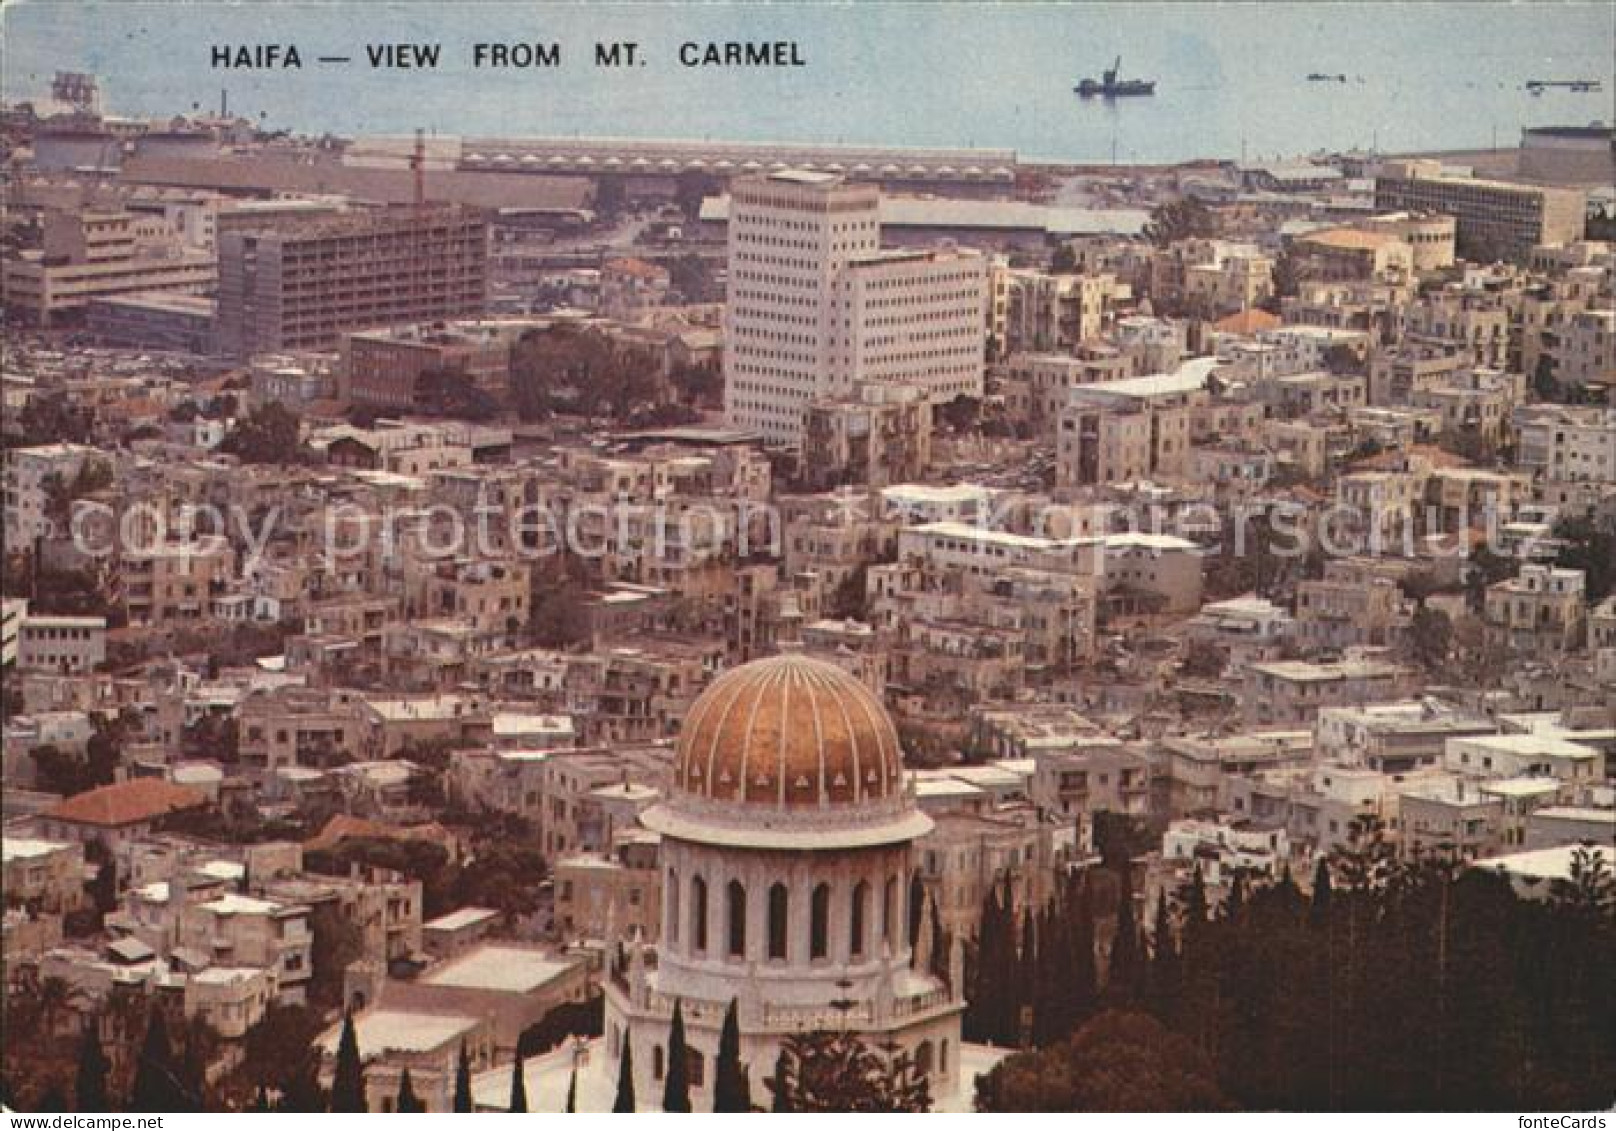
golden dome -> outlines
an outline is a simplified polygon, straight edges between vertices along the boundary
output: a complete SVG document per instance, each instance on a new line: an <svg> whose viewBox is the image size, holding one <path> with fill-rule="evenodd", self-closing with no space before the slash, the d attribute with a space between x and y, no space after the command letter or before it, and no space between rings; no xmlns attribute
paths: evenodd
<svg viewBox="0 0 1616 1131"><path fill-rule="evenodd" d="M792 652L743 665L720 676L692 705L679 738L674 782L678 793L708 801L795 811L895 801L903 795L902 760L897 734L881 702L866 686L842 668Z"/></svg>

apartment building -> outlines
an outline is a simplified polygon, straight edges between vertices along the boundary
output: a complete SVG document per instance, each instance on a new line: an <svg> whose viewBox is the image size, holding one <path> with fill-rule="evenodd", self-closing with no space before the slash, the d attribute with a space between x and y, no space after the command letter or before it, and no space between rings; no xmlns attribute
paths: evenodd
<svg viewBox="0 0 1616 1131"><path fill-rule="evenodd" d="M1596 406L1576 407L1544 404L1524 407L1516 412L1514 421L1518 436L1518 462L1524 468L1537 472L1547 479L1562 482L1608 482L1616 480L1616 411Z"/></svg>
<svg viewBox="0 0 1616 1131"><path fill-rule="evenodd" d="M996 315L999 296L1003 296L1002 317L996 317L992 329L999 355L1023 352L1069 352L1082 342L1099 337L1104 330L1111 305L1131 292L1110 274L1054 274L1042 271L995 266L993 276Z"/></svg>
<svg viewBox="0 0 1616 1131"><path fill-rule="evenodd" d="M847 396L815 401L808 406L804 423L805 449L814 455L803 463L803 479L810 490L826 490L846 485L861 485L876 489L923 478L931 462L933 405L922 387L881 382L862 382Z"/></svg>
<svg viewBox="0 0 1616 1131"><path fill-rule="evenodd" d="M1411 303L1405 314L1405 337L1412 341L1454 347L1464 352L1472 365L1503 369L1511 363L1513 305L1497 295L1460 288L1453 288L1427 293Z"/></svg>
<svg viewBox="0 0 1616 1131"><path fill-rule="evenodd" d="M405 412L415 410L421 403L419 384L422 374L429 371L457 373L496 404L504 404L509 394L511 349L524 326L510 323L463 321L394 326L345 334L341 342L340 397L354 404L379 410Z"/></svg>
<svg viewBox="0 0 1616 1131"><path fill-rule="evenodd" d="M8 255L3 262L3 286L6 308L30 324L44 329L65 320L81 320L94 300L150 292L205 296L213 290L218 275L214 259L207 252L168 243L159 233L139 231L140 218L128 211L87 211L73 213L57 211L46 212L41 247Z"/></svg>
<svg viewBox="0 0 1616 1131"><path fill-rule="evenodd" d="M1377 210L1437 212L1454 217L1456 224L1456 239L1459 252L1471 260L1524 259L1535 246L1569 244L1582 238L1585 222L1585 193L1579 190L1545 187L1456 175L1443 169L1437 161L1387 161L1375 178L1375 206Z"/></svg>
<svg viewBox="0 0 1616 1131"><path fill-rule="evenodd" d="M1376 352L1371 358L1369 370L1368 397L1369 404L1380 406L1411 404L1417 393L1450 383L1458 373L1469 366L1469 360L1454 344L1443 342L1409 342L1397 347Z"/></svg>
<svg viewBox="0 0 1616 1131"><path fill-rule="evenodd" d="M80 444L55 443L30 447L7 449L4 453L4 526L7 546L21 548L50 533L52 528L47 487L51 483L70 484L88 459L97 456L96 449Z"/></svg>
<svg viewBox="0 0 1616 1131"><path fill-rule="evenodd" d="M976 253L953 249L883 251L880 244L879 192L874 186L849 184L836 174L784 171L734 182L728 233L729 258L724 361L725 414L733 425L756 430L772 443L802 443L806 407L827 397L848 395L859 381L919 385L934 403L981 394L988 290L986 258Z"/></svg>
<svg viewBox="0 0 1616 1131"><path fill-rule="evenodd" d="M19 669L52 672L62 675L82 675L94 671L106 658L106 618L90 616L58 616L30 614L21 622L16 661Z"/></svg>
<svg viewBox="0 0 1616 1131"><path fill-rule="evenodd" d="M1245 673L1243 701L1247 718L1259 723L1279 725L1311 725L1322 708L1354 705L1395 698L1406 691L1414 674L1412 670L1383 660L1351 659L1326 663L1279 661L1249 665Z"/></svg>
<svg viewBox="0 0 1616 1131"><path fill-rule="evenodd" d="M344 333L378 325L480 317L485 305L487 281L487 223L478 212L455 206L436 205L428 207L389 207L334 215L262 229L222 232L219 239L218 338L221 352L234 358L258 353L336 347Z"/></svg>
<svg viewBox="0 0 1616 1131"><path fill-rule="evenodd" d="M1060 413L1056 461L1057 483L1063 487L1118 483L1144 479L1184 477L1190 468L1192 422L1195 408L1210 398L1204 389L1217 359L1203 358L1184 363L1176 372L1077 387Z"/></svg>
<svg viewBox="0 0 1616 1131"><path fill-rule="evenodd" d="M64 912L76 909L84 900L84 854L82 845L72 841L54 841L37 838L6 835L0 842L0 861L3 865L4 889L8 905L33 906L45 912Z"/></svg>
<svg viewBox="0 0 1616 1131"><path fill-rule="evenodd" d="M1556 376L1561 381L1577 385L1593 384L1605 386L1616 385L1616 310L1608 308L1579 311L1571 315L1561 327L1558 342Z"/></svg>
<svg viewBox="0 0 1616 1131"><path fill-rule="evenodd" d="M1328 561L1322 579L1300 581L1297 586L1295 639L1305 648L1339 652L1353 646L1383 646L1395 643L1409 619L1400 587L1390 577L1362 575L1351 561Z"/></svg>
<svg viewBox="0 0 1616 1131"><path fill-rule="evenodd" d="M1556 655L1581 645L1586 628L1587 612L1584 571L1531 563L1522 566L1517 576L1496 583L1487 590L1484 614L1490 633L1511 650L1534 655Z"/></svg>
<svg viewBox="0 0 1616 1131"><path fill-rule="evenodd" d="M190 542L168 542L154 546L135 546L122 550L117 557L118 587L129 624L154 626L201 621L211 615L211 598L223 591L235 572L235 552L227 539L218 535L207 535Z"/></svg>
<svg viewBox="0 0 1616 1131"><path fill-rule="evenodd" d="M661 879L655 834L642 833L619 836L607 851L574 853L560 857L555 864L555 924L563 938L596 940L641 935L648 941L655 941L660 931Z"/></svg>
<svg viewBox="0 0 1616 1131"><path fill-rule="evenodd" d="M1012 353L1002 365L1000 390L1011 402L1011 417L1019 423L1025 423L1039 436L1053 435L1061 411L1069 401L1073 389L1140 376L1135 357L1101 343L1088 343L1074 354Z"/></svg>

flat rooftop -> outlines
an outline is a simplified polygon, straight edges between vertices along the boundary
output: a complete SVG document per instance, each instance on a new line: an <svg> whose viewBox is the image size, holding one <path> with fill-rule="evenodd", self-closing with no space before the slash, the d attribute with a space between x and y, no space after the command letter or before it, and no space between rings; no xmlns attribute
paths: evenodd
<svg viewBox="0 0 1616 1131"><path fill-rule="evenodd" d="M451 912L423 924L423 930L454 931L485 922L496 916L498 912L492 909L475 907L468 907Z"/></svg>
<svg viewBox="0 0 1616 1131"><path fill-rule="evenodd" d="M488 945L481 946L426 973L419 980L424 985L514 993L530 993L561 976L575 964L571 961L558 957L548 950L514 946Z"/></svg>
<svg viewBox="0 0 1616 1131"><path fill-rule="evenodd" d="M768 179L772 181L803 185L826 185L839 183L842 179L839 175L827 172L821 172L799 169L787 169L769 174Z"/></svg>
<svg viewBox="0 0 1616 1131"><path fill-rule="evenodd" d="M16 860L34 859L43 857L68 848L69 844L34 838L8 838L0 839L0 859L7 863Z"/></svg>
<svg viewBox="0 0 1616 1131"><path fill-rule="evenodd" d="M358 1013L354 1018L357 1042L362 1059L378 1058L389 1052L412 1053L428 1052L451 1044L477 1027L477 1018L450 1014L439 1014L383 1008L377 1008ZM319 1043L326 1052L334 1055L340 1038L342 1025L338 1024L322 1035Z"/></svg>

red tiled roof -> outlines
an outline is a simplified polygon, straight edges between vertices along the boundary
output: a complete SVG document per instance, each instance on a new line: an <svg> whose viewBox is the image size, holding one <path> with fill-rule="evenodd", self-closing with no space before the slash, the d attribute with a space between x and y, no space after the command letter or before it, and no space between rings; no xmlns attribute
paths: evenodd
<svg viewBox="0 0 1616 1131"><path fill-rule="evenodd" d="M198 807L206 802L206 795L199 790L154 778L141 778L97 788L68 798L43 814L45 818L101 827L118 827L154 819L175 811Z"/></svg>
<svg viewBox="0 0 1616 1131"><path fill-rule="evenodd" d="M1226 317L1214 323L1211 329L1220 332L1250 335L1262 331L1276 328L1282 324L1282 318L1260 309L1252 308Z"/></svg>

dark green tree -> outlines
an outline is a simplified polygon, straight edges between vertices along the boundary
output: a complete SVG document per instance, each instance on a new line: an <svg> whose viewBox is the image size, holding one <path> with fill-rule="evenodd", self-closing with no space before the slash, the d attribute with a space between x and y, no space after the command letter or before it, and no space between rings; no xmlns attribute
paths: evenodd
<svg viewBox="0 0 1616 1131"><path fill-rule="evenodd" d="M86 1021L81 1037L74 1089L76 1111L87 1113L107 1112L111 1110L108 1086L108 1076L111 1066L102 1048L96 1021Z"/></svg>
<svg viewBox="0 0 1616 1131"><path fill-rule="evenodd" d="M474 1109L471 1081L471 1072L469 1052L466 1042L462 1041L457 1062L453 1100L453 1111L459 1113L471 1113Z"/></svg>
<svg viewBox="0 0 1616 1131"><path fill-rule="evenodd" d="M850 1032L820 1032L790 1034L783 1043L774 1085L777 1104L782 1093L790 1098L788 1110L802 1112L929 1112L931 1104L929 1085L906 1052L883 1057Z"/></svg>
<svg viewBox="0 0 1616 1131"><path fill-rule="evenodd" d="M692 1111L689 1078L689 1054L682 1014L682 1003L676 999L672 1015L667 1052L667 1066L662 1107L664 1112L688 1113Z"/></svg>
<svg viewBox="0 0 1616 1131"><path fill-rule="evenodd" d="M174 1054L163 1009L154 1007L150 1012L146 1033L137 1057L135 1072L128 1108L135 1112L188 1112L199 1110L198 1098L187 1094L182 1078L181 1067Z"/></svg>
<svg viewBox="0 0 1616 1131"><path fill-rule="evenodd" d="M1039 942L1037 934L1037 918L1029 906L1023 911L1020 932L1021 939L1013 970L1014 999L1013 1040L1016 1047L1027 1047L1034 1039L1033 1017L1038 1001L1038 964Z"/></svg>
<svg viewBox="0 0 1616 1131"><path fill-rule="evenodd" d="M306 461L307 451L300 442L300 421L294 413L278 402L270 402L256 407L227 434L221 446L223 452L236 456L245 463L281 465Z"/></svg>
<svg viewBox="0 0 1616 1131"><path fill-rule="evenodd" d="M1165 890L1159 895L1151 936L1151 944L1146 981L1145 1006L1151 1014L1164 1021L1170 1021L1182 995L1182 987L1178 948L1174 932L1168 895Z"/></svg>
<svg viewBox="0 0 1616 1131"><path fill-rule="evenodd" d="M519 1050L513 1063L508 1113L528 1113L528 1104L525 1083L525 1061Z"/></svg>
<svg viewBox="0 0 1616 1131"><path fill-rule="evenodd" d="M1219 1090L1211 1061L1190 1043L1145 1014L1108 1012L1094 1018L1068 1040L1045 1050L1014 1054L976 1081L976 1108L983 1112L1223 1111L1232 1107Z"/></svg>
<svg viewBox="0 0 1616 1131"><path fill-rule="evenodd" d="M772 1094L771 1111L775 1113L788 1113L793 1111L789 1082L789 1063L786 1051L782 1048L777 1056L773 1075L766 1083Z"/></svg>
<svg viewBox="0 0 1616 1131"><path fill-rule="evenodd" d="M1132 891L1125 868L1119 875L1116 919L1107 978L1105 998L1115 1007L1135 1007L1140 1000L1144 970L1143 953Z"/></svg>
<svg viewBox="0 0 1616 1131"><path fill-rule="evenodd" d="M577 1081L577 1069L575 1065L570 1073L568 1088L566 1094L564 1109L564 1113L576 1113Z"/></svg>
<svg viewBox="0 0 1616 1131"><path fill-rule="evenodd" d="M1603 600L1616 586L1616 531L1606 524L1585 516L1564 518L1555 526L1554 535L1561 545L1556 564L1562 568L1582 570L1585 574L1586 599L1591 603Z"/></svg>
<svg viewBox="0 0 1616 1131"><path fill-rule="evenodd" d="M330 1110L335 1113L363 1113L368 1110L363 1067L361 1060L353 1017L351 1011L344 1011L343 1024L338 1045L330 1095Z"/></svg>
<svg viewBox="0 0 1616 1131"><path fill-rule="evenodd" d="M630 1037L625 1033L618 1071L616 1093L612 1113L635 1113L636 1105Z"/></svg>
<svg viewBox="0 0 1616 1131"><path fill-rule="evenodd" d="M752 1109L745 1067L740 1060L740 1033L738 1019L738 1001L732 999L726 1011L720 1036L714 1073L714 1112L747 1112Z"/></svg>
<svg viewBox="0 0 1616 1131"><path fill-rule="evenodd" d="M421 1113L425 1112L425 1106L415 1093L409 1069L405 1067L400 1075L399 1086L395 1103L397 1113Z"/></svg>
<svg viewBox="0 0 1616 1131"><path fill-rule="evenodd" d="M1179 241L1194 238L1211 238L1217 234L1217 221L1207 206L1197 198L1187 197L1180 200L1163 203L1154 209L1143 235L1158 247L1167 247Z"/></svg>
<svg viewBox="0 0 1616 1131"><path fill-rule="evenodd" d="M1309 923L1315 927L1322 927L1328 923L1331 912L1332 890L1332 882L1330 869L1327 857L1321 855L1316 863L1309 912Z"/></svg>

